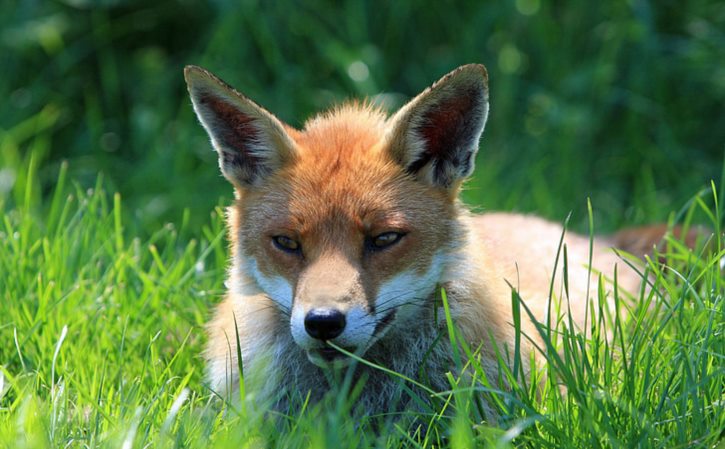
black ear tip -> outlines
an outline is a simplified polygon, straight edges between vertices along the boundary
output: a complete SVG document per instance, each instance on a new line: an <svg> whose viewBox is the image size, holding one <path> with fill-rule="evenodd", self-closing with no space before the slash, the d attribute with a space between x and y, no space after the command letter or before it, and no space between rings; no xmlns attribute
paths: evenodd
<svg viewBox="0 0 725 449"><path fill-rule="evenodd" d="M216 86L222 86L228 89L232 89L232 88L212 73L209 71L199 66L193 65L187 65L184 69L184 77L186 82L189 87Z"/></svg>
<svg viewBox="0 0 725 449"><path fill-rule="evenodd" d="M198 66L192 65L185 66L183 71L184 73L184 78L187 84L190 86L208 74L206 70Z"/></svg>
<svg viewBox="0 0 725 449"><path fill-rule="evenodd" d="M209 71L201 67L193 65L187 65L184 69L184 77L188 87L191 92L214 92L225 91L239 97L244 97L243 95L237 92L234 88L218 77Z"/></svg>
<svg viewBox="0 0 725 449"><path fill-rule="evenodd" d="M442 80L447 80L458 83L462 82L468 84L476 84L482 86L485 91L488 87L488 74L487 70L483 64L475 64L469 64L463 65L457 68L444 77Z"/></svg>
<svg viewBox="0 0 725 449"><path fill-rule="evenodd" d="M457 70L463 71L479 75L486 79L488 78L487 68L482 64L476 63L471 63L473 64L468 64L460 66Z"/></svg>

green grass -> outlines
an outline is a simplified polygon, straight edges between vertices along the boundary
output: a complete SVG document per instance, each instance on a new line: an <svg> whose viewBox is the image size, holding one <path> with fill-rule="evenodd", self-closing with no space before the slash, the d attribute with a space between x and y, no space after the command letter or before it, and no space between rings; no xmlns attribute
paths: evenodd
<svg viewBox="0 0 725 449"><path fill-rule="evenodd" d="M538 360L547 359L544 371L523 375L519 358L512 364L504 363L505 351L500 351L500 377L512 386L510 391L500 391L486 381L476 350L456 338L455 324L447 314L449 335L459 356L450 376L451 389L419 400L432 405L401 417L354 417L354 385L340 385L322 404L308 404L299 414L270 414L236 398L228 402L207 389L203 382L203 325L210 309L222 293L226 252L220 210L215 210L201 229L190 229L185 218L177 225L168 225L146 238L137 238L124 227L121 196L105 194L101 179L88 191L69 181L63 165L55 189L44 205L34 192L39 186L32 163L24 174L26 182L15 189L15 197L24 199L16 206L4 200L0 244L0 385L0 447L16 448L57 447L388 447L525 447L578 448L583 447L642 448L714 447L723 436L725 387L725 282L719 262L725 254L722 240L710 241L710 251L693 253L673 239L666 255L668 266L648 264L653 289L643 290L625 317L628 301L622 296L614 309L607 309L603 291L594 286L592 308L601 316L584 334L571 330L564 319L538 327L544 343ZM685 222L695 213L711 217L711 227L720 235L723 209L714 187L694 198ZM512 318L516 326L529 314L524 301L512 294ZM487 422L481 403L486 400L503 415L497 423ZM565 247L558 265L566 271Z"/></svg>

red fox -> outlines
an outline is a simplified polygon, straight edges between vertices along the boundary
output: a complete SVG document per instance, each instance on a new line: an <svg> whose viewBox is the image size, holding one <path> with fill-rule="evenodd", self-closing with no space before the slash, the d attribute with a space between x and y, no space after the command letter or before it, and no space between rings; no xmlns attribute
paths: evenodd
<svg viewBox="0 0 725 449"><path fill-rule="evenodd" d="M471 214L457 198L462 183L473 171L474 161L489 110L487 73L484 65L470 64L449 73L390 116L366 102L341 105L308 121L301 130L293 129L201 67L186 66L185 77L196 114L218 153L221 172L235 187L235 202L228 210L228 228L232 257L228 278L228 292L208 327L208 382L220 394L237 388L242 365L247 394L272 404L285 404L290 396L321 398L328 389L329 371L352 360L329 345L328 341L367 360L415 379L424 371L432 388L449 389L446 373L454 369L450 344L439 336L447 330L437 297L443 287L461 338L480 350L491 380L498 376L491 336L501 348L512 348L515 335L511 314L511 287L515 287L538 320L545 320L550 287L563 226L533 216L508 213ZM569 233L563 238L568 252L568 294L573 321L582 326L587 307L588 282L594 285L600 273L611 279L618 261L618 288L635 293L643 279L611 250L616 240L608 237L594 238L590 270L590 238ZM400 383L390 375L359 363L354 369L367 380L357 401L370 412L385 412L395 405L405 407L405 400L393 399ZM531 323L523 323L525 333L537 335ZM556 275L554 292L561 292L561 275ZM522 339L523 351L532 351L531 344Z"/></svg>

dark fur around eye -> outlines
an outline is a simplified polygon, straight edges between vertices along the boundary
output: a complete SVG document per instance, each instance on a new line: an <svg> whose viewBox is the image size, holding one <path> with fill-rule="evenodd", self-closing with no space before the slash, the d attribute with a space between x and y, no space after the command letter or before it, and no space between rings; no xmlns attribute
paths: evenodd
<svg viewBox="0 0 725 449"><path fill-rule="evenodd" d="M272 239L275 246L282 251L289 253L298 253L301 249L301 245L295 240L286 236L273 236Z"/></svg>
<svg viewBox="0 0 725 449"><path fill-rule="evenodd" d="M366 238L366 249L370 251L378 251L386 249L398 243L405 234L400 232L390 231Z"/></svg>

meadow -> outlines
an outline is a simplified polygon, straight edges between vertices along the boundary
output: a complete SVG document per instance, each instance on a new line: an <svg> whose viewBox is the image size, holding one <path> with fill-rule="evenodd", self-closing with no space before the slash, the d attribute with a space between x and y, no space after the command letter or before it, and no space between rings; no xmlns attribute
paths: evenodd
<svg viewBox="0 0 725 449"><path fill-rule="evenodd" d="M715 1L661 2L597 2L584 7L532 0L496 4L399 1L395 2L162 2L73 0L62 2L9 1L0 6L0 214L0 448L89 447L297 447L326 448L365 447L723 448L725 421L725 300L722 229L725 212L725 6ZM354 410L355 385L340 385L323 404L310 404L300 413L271 415L238 398L219 398L203 384L203 325L223 293L227 253L222 210L233 194L218 172L216 157L194 116L183 84L182 67L189 63L207 67L295 127L314 112L350 97L372 97L393 109L452 68L471 61L487 64L491 85L491 113L474 174L463 195L474 210L514 210L539 214L583 233L609 233L621 227L657 222L706 226L714 236L691 250L670 237L666 251L643 266L654 287L621 299L584 333L570 329L565 320L540 328L546 369L529 377L501 362L501 374L513 387L501 392L481 378L475 350L456 340L455 322L449 322L448 335L471 363L452 370L450 391L430 393L428 409L403 416L359 417ZM527 319L526 301L512 294L512 322ZM485 420L480 401L492 403L503 416L496 424ZM604 308L604 293L592 285L592 308Z"/></svg>

